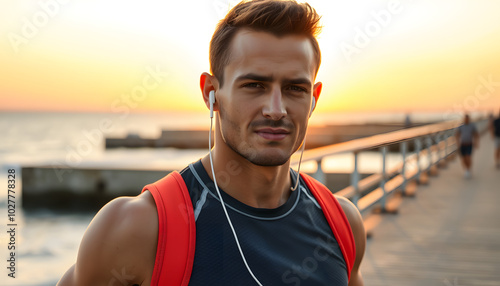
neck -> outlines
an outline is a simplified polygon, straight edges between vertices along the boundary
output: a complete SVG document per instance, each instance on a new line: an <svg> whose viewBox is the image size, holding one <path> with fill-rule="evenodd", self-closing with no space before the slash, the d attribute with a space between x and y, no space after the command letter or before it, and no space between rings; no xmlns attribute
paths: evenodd
<svg viewBox="0 0 500 286"><path fill-rule="evenodd" d="M214 170L218 185L225 192L242 203L257 208L275 208L284 204L288 199L291 193L291 182L289 168L289 161L283 165L279 166L258 166L250 162L233 151L224 152L223 148L215 148L212 151ZM213 177L208 154L202 160L202 164L213 181Z"/></svg>

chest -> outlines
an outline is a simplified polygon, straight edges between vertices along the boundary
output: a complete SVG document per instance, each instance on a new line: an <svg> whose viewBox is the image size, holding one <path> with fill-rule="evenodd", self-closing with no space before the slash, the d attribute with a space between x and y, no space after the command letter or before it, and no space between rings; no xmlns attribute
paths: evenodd
<svg viewBox="0 0 500 286"><path fill-rule="evenodd" d="M347 285L347 273L345 263L339 246L321 210L314 203L304 199L300 199L292 210L287 214L276 219L261 219L229 209L229 213L247 262L252 271L263 285ZM220 203L213 198L207 198L203 208L196 221L196 249L190 285L256 285L245 266L226 218L222 210Z"/></svg>

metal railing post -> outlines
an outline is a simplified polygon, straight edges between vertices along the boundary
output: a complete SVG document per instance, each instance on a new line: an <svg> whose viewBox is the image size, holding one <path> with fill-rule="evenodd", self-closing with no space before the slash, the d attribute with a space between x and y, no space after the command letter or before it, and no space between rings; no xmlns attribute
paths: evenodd
<svg viewBox="0 0 500 286"><path fill-rule="evenodd" d="M353 186L355 193L351 200L354 205L357 206L358 201L360 197L359 188L359 180L358 161L358 156L359 152L355 150L354 155L354 168L352 173L351 174L351 185Z"/></svg>
<svg viewBox="0 0 500 286"><path fill-rule="evenodd" d="M383 211L387 210L386 209L386 198L387 196L386 187L385 185L387 180L386 165L387 150L387 146L383 146L381 149L382 157L382 179L380 183L380 186L383 192L383 196L381 199L381 206Z"/></svg>
<svg viewBox="0 0 500 286"><path fill-rule="evenodd" d="M420 155L422 147L422 143L419 137L415 138L415 149L416 155L417 173L417 183L421 183L421 171Z"/></svg>
<svg viewBox="0 0 500 286"><path fill-rule="evenodd" d="M403 178L403 182L401 187L402 189L402 194L405 195L406 195L406 187L407 183L406 170L406 161L407 145L407 141L402 141L401 144L400 149L401 147L402 163L401 174Z"/></svg>
<svg viewBox="0 0 500 286"><path fill-rule="evenodd" d="M450 141L454 140L454 137L455 133L454 129L451 129L447 131L448 136L447 141L448 153L449 151L448 155L450 155L455 152L456 148L456 145L454 149L452 144L450 144Z"/></svg>
<svg viewBox="0 0 500 286"><path fill-rule="evenodd" d="M326 176L322 169L322 160L324 158L322 158L318 160L317 161L317 169L313 176L314 178L323 184L326 184Z"/></svg>
<svg viewBox="0 0 500 286"><path fill-rule="evenodd" d="M446 131L445 130L443 137L444 135L444 159L447 160L449 153L448 155L448 151L449 137L450 137L448 132Z"/></svg>
<svg viewBox="0 0 500 286"><path fill-rule="evenodd" d="M443 148L441 148L441 146L443 135L442 133L437 133L436 135L436 139L437 153L438 157L437 160L437 165L438 167L442 167L444 162L443 161Z"/></svg>
<svg viewBox="0 0 500 286"><path fill-rule="evenodd" d="M432 151L431 149L432 145L432 139L431 135L428 135L426 138L427 143L428 161L428 165L426 169L429 173L430 175L430 170L433 164Z"/></svg>

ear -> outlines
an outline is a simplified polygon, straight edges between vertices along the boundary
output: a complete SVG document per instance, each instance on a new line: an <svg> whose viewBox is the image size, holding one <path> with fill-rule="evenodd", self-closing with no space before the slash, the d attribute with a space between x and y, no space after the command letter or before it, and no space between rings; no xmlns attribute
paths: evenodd
<svg viewBox="0 0 500 286"><path fill-rule="evenodd" d="M315 99L316 103L313 110L313 112L318 105L319 98L322 90L322 83L320 82L318 82L314 85L313 90L313 96Z"/></svg>
<svg viewBox="0 0 500 286"><path fill-rule="evenodd" d="M214 90L215 92L218 88L218 82L216 78L208 73L205 72L201 74L200 79L200 87L202 94L204 102L208 109L210 109L209 95L210 91ZM214 111L218 111L218 110L217 100L214 105Z"/></svg>

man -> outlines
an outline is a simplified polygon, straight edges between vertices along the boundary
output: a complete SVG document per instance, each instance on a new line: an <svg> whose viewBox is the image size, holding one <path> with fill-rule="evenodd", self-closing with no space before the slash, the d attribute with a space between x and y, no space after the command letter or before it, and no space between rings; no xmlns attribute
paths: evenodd
<svg viewBox="0 0 500 286"><path fill-rule="evenodd" d="M180 175L188 190L196 222L196 247L191 272L187 278L189 285L364 285L359 269L364 252L366 238L361 217L356 207L344 198L337 198L341 216L332 218L347 223L356 253L351 272L340 239L334 229L330 228L317 200L297 173L290 169L290 157L303 144L309 117L321 92L322 84L314 82L320 63L320 51L315 37L319 30L319 15L307 4L299 4L294 1L276 1L258 0L238 3L218 25L210 44L211 74L203 73L199 81L205 103L216 111L215 142L212 153L182 170ZM157 191L148 189L136 197L123 197L110 201L94 218L83 238L76 263L62 278L58 285L166 285L157 277L168 270L159 265L169 254L163 250L159 237L163 232L159 227L162 209L156 197ZM227 208L227 214L223 213L222 200ZM210 100L212 91L215 98L212 105Z"/></svg>
<svg viewBox="0 0 500 286"><path fill-rule="evenodd" d="M498 117L491 122L491 128L490 126L491 133L494 139L495 149L495 156L496 168L500 170L500 111Z"/></svg>
<svg viewBox="0 0 500 286"><path fill-rule="evenodd" d="M479 135L475 125L470 122L470 118L468 114L465 114L464 119L464 124L457 128L455 136L456 136L457 146L459 146L459 152L462 158L462 162L464 166L465 170L464 178L468 179L471 177L472 155L473 148L477 148L479 144Z"/></svg>

